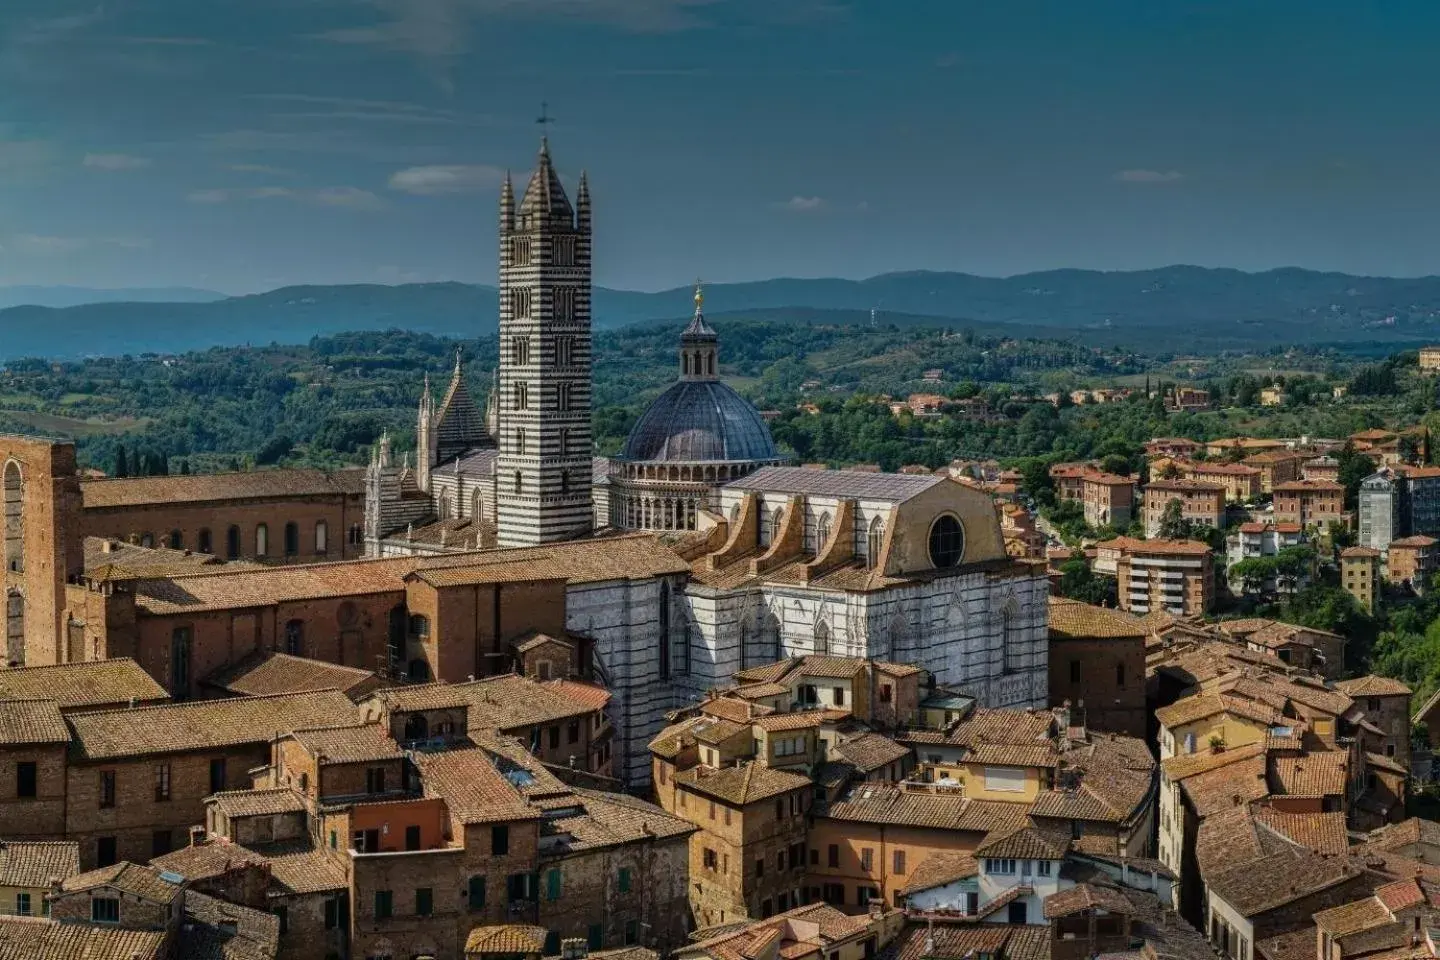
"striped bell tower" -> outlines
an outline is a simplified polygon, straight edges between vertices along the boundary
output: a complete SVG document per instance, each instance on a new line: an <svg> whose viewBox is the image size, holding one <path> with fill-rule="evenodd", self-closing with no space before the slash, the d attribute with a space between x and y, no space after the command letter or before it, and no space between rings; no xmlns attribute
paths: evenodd
<svg viewBox="0 0 1440 960"><path fill-rule="evenodd" d="M502 190L500 217L500 347L496 484L495 496L498 543L502 546L530 545L585 536L593 530L591 411L591 226L588 184L582 173L573 209L552 164L547 141L542 139L537 165L517 209L508 174Z"/></svg>

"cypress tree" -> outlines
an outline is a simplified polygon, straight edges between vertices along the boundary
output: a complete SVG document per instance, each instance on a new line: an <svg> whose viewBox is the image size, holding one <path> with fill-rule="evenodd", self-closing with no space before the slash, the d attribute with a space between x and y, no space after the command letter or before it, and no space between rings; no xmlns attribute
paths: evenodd
<svg viewBox="0 0 1440 960"><path fill-rule="evenodd" d="M114 473L116 477L129 477L129 466L126 451L123 444L117 446L117 451L115 460Z"/></svg>

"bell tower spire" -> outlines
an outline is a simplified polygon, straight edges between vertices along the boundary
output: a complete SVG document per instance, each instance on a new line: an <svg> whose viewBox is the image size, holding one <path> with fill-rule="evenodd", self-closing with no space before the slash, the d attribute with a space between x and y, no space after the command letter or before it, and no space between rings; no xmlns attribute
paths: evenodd
<svg viewBox="0 0 1440 960"><path fill-rule="evenodd" d="M681 335L680 348L681 380L718 380L718 336L705 320L703 312L704 294L702 283L697 279L694 296L695 311L691 321Z"/></svg>
<svg viewBox="0 0 1440 960"><path fill-rule="evenodd" d="M589 186L583 177L577 192L578 211L571 204L552 161L548 141L543 137L534 170L520 202L507 216L502 188L500 291L500 360L497 393L499 455L495 470L497 538L502 547L535 544L580 537L593 530L591 414L591 239ZM542 126L554 121L542 109Z"/></svg>

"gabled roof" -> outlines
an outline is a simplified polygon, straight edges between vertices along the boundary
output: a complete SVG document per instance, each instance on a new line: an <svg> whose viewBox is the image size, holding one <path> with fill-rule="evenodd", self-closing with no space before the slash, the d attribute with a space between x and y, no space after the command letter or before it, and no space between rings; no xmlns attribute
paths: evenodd
<svg viewBox="0 0 1440 960"><path fill-rule="evenodd" d="M181 884L166 878L163 872L153 867L123 861L116 864L73 876L62 882L61 889L66 893L86 891L101 887L108 887L133 896L159 904L170 904L181 894Z"/></svg>
<svg viewBox="0 0 1440 960"><path fill-rule="evenodd" d="M276 736L299 727L360 721L356 706L339 691L327 690L307 693L191 702L153 707L76 714L69 719L75 734L71 749L75 760L89 761L266 743Z"/></svg>
<svg viewBox="0 0 1440 960"><path fill-rule="evenodd" d="M712 770L697 768L679 773L674 777L677 784L696 793L740 806L764 800L793 791L811 787L811 779L788 771L769 768L754 762L748 762L738 766Z"/></svg>
<svg viewBox="0 0 1440 960"><path fill-rule="evenodd" d="M975 854L990 858L1045 859L1052 860L1062 859L1071 847L1070 839L1056 831L1044 830L1031 824L1025 824L1007 833L998 833L986 838L976 849Z"/></svg>
<svg viewBox="0 0 1440 960"><path fill-rule="evenodd" d="M427 795L437 795L443 798L451 815L465 824L539 819L542 814L527 803L516 782L502 774L488 752L477 747L431 753L416 753L415 762L421 773ZM515 776L526 779L524 774L516 772Z"/></svg>
<svg viewBox="0 0 1440 960"><path fill-rule="evenodd" d="M109 925L93 925L86 923L58 923L38 918L0 916L0 957L4 960L32 960L39 957L48 960L159 960L166 955L167 937L164 931L124 929Z"/></svg>
<svg viewBox="0 0 1440 960"><path fill-rule="evenodd" d="M1126 639L1146 636L1148 632L1144 624L1131 614L1090 605L1078 601L1053 596L1048 599L1049 629L1051 638L1083 638Z"/></svg>
<svg viewBox="0 0 1440 960"><path fill-rule="evenodd" d="M300 728L292 731L293 738L323 766L401 760L405 755L379 724L346 724L347 725Z"/></svg>
<svg viewBox="0 0 1440 960"><path fill-rule="evenodd" d="M0 700L26 700L43 699L54 700L61 709L122 705L133 699L140 703L168 700L168 693L132 658L111 659L42 666L21 667L0 670Z"/></svg>
<svg viewBox="0 0 1440 960"><path fill-rule="evenodd" d="M542 954L548 932L544 927L508 924L492 926L477 926L471 929L467 937L465 949L466 954Z"/></svg>
<svg viewBox="0 0 1440 960"><path fill-rule="evenodd" d="M610 693L602 688L576 681L540 681L513 674L507 674L453 685L452 689L468 700L469 727L492 727L501 731L514 730L575 718L585 717L605 707L610 699Z"/></svg>
<svg viewBox="0 0 1440 960"><path fill-rule="evenodd" d="M910 750L881 734L870 732L838 742L832 752L851 764L862 773L870 773L896 761L902 760L910 755Z"/></svg>
<svg viewBox="0 0 1440 960"><path fill-rule="evenodd" d="M15 745L63 744L70 742L70 732L55 700L9 700L0 702L0 744Z"/></svg>
<svg viewBox="0 0 1440 960"><path fill-rule="evenodd" d="M363 495L364 470L354 469L331 472L309 469L268 469L262 470L201 475L121 478L110 478L80 481L84 510L157 504L196 503L230 500Z"/></svg>
<svg viewBox="0 0 1440 960"><path fill-rule="evenodd" d="M48 888L53 880L64 880L79 873L79 841L12 841L0 842L0 886L13 887Z"/></svg>
<svg viewBox="0 0 1440 960"><path fill-rule="evenodd" d="M336 689L355 700L382 682L372 671L271 651L258 651L209 676L204 683L234 694L258 696Z"/></svg>
<svg viewBox="0 0 1440 960"><path fill-rule="evenodd" d="M1044 898L1043 912L1045 919L1053 919L1087 911L1098 910L1111 914L1130 915L1134 909L1129 899L1118 890L1112 887L1082 882Z"/></svg>
<svg viewBox="0 0 1440 960"><path fill-rule="evenodd" d="M1392 696L1410 696L1413 691L1403 682L1387 677L1372 674L1357 678L1338 681L1334 686L1352 698Z"/></svg>
<svg viewBox="0 0 1440 960"><path fill-rule="evenodd" d="M969 852L953 852L933 853L913 869L908 881L902 891L904 895L943 886L958 880L976 876L978 872L977 860Z"/></svg>

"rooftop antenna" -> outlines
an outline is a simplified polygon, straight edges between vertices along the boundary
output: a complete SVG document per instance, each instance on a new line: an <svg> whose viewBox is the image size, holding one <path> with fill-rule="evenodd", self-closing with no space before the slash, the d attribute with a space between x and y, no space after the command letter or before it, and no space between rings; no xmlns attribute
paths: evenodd
<svg viewBox="0 0 1440 960"><path fill-rule="evenodd" d="M542 127L542 137L546 136L549 126L555 123L556 119L548 113L548 101L542 101L541 111L535 122Z"/></svg>

